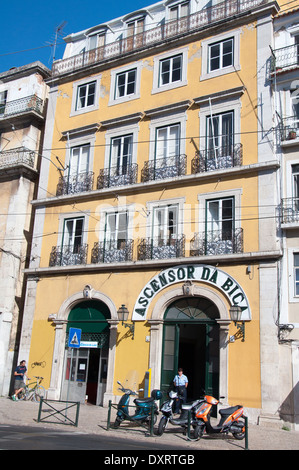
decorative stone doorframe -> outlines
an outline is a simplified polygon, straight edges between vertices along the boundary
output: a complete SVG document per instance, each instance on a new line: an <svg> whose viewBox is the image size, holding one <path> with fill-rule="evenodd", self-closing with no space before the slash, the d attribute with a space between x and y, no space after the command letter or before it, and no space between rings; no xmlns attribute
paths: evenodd
<svg viewBox="0 0 299 470"><path fill-rule="evenodd" d="M150 330L151 336L150 343L149 366L151 370L152 383L151 384L152 389L160 387L161 375L161 370L164 314L169 305L176 300L185 297L182 287L177 287L163 294L156 303L153 309L151 319L147 320L151 326ZM219 396L224 396L223 404L227 404L228 394L228 332L231 321L229 315L228 308L223 299L217 293L206 287L195 284L193 286L193 296L198 297L205 297L214 303L218 309L220 318L215 321L219 324Z"/></svg>
<svg viewBox="0 0 299 470"><path fill-rule="evenodd" d="M56 315L51 315L51 319L55 325L55 337L52 364L50 384L48 391L48 399L60 400L62 383L66 330L69 313L76 305L86 299L82 290L64 301ZM107 379L107 387L104 396L103 406L107 406L110 399L113 399L113 388L115 361L116 343L118 319L117 314L117 310L111 299L107 296L93 289L90 289L89 299L102 301L109 308L111 319L106 320L110 326L108 362Z"/></svg>

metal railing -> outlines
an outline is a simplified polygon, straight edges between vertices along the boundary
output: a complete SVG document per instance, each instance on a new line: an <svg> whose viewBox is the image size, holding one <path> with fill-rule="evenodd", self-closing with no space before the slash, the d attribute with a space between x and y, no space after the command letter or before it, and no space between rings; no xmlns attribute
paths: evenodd
<svg viewBox="0 0 299 470"><path fill-rule="evenodd" d="M91 254L91 263L109 263L118 262L133 261L133 247L134 243L133 240L114 240L116 241L111 241L95 242Z"/></svg>
<svg viewBox="0 0 299 470"><path fill-rule="evenodd" d="M34 169L35 161L35 152L21 147L22 148L17 148L0 152L0 169L12 167L19 165L27 165Z"/></svg>
<svg viewBox="0 0 299 470"><path fill-rule="evenodd" d="M67 245L63 246L56 246L52 247L52 250L50 254L49 267L59 266L80 265L86 265L87 263L88 244L84 244L80 245L72 246Z"/></svg>
<svg viewBox="0 0 299 470"><path fill-rule="evenodd" d="M299 116L291 116L285 118L281 120L279 127L281 139L283 141L290 140L299 139Z"/></svg>
<svg viewBox="0 0 299 470"><path fill-rule="evenodd" d="M56 191L56 195L58 196L70 194L74 194L93 190L93 186L94 172L83 172L78 174L74 175L60 177L59 180Z"/></svg>
<svg viewBox="0 0 299 470"><path fill-rule="evenodd" d="M238 229L223 231L220 230L216 231L211 231L199 233L196 233L193 238L190 242L190 256L217 255L239 253L243 253L243 228Z"/></svg>
<svg viewBox="0 0 299 470"><path fill-rule="evenodd" d="M162 259L177 258L185 256L185 235L182 235L175 238L173 237L166 239L159 239L158 237L152 238L142 238L138 247L138 259L141 260Z"/></svg>
<svg viewBox="0 0 299 470"><path fill-rule="evenodd" d="M178 38L188 33L195 32L220 21L225 20L235 15L243 13L261 5L268 3L268 0L228 0L218 4L204 8L198 12L192 14L174 21L163 22L158 26L133 36L121 39L114 42L89 51L83 52L77 55L64 59L59 60L54 62L52 68L52 75L54 76L74 71L86 67L139 50L145 49L163 42L167 40Z"/></svg>
<svg viewBox="0 0 299 470"><path fill-rule="evenodd" d="M3 119L9 116L17 114L24 113L31 111L34 111L41 115L42 115L43 111L43 107L44 101L40 98L35 95L25 97L15 100L6 102L6 103L0 104L0 119Z"/></svg>
<svg viewBox="0 0 299 470"><path fill-rule="evenodd" d="M299 222L299 197L292 197L290 198L286 198L282 199L281 205L281 209L282 223L290 223Z"/></svg>
<svg viewBox="0 0 299 470"><path fill-rule="evenodd" d="M187 158L185 154L147 161L144 163L144 167L141 172L141 181L144 182L163 179L167 178L171 178L185 175L187 166Z"/></svg>
<svg viewBox="0 0 299 470"><path fill-rule="evenodd" d="M54 400L50 400L41 398L39 408L37 422L54 423L56 424L73 425L77 427L79 418L80 402L62 401ZM75 411L75 415L76 416L72 417L72 412ZM47 413L42 418L42 412ZM43 408L44 403L47 408ZM55 418L55 420L52 419Z"/></svg>
<svg viewBox="0 0 299 470"><path fill-rule="evenodd" d="M191 173L194 174L198 173L211 171L219 169L224 169L242 165L243 155L243 149L242 144L236 144L222 147L215 147L215 149L210 149L201 151L192 159L191 164Z"/></svg>
<svg viewBox="0 0 299 470"><path fill-rule="evenodd" d="M299 44L295 44L288 46L273 50L273 54L271 62L271 72L277 72L286 68L292 67L299 66Z"/></svg>
<svg viewBox="0 0 299 470"><path fill-rule="evenodd" d="M100 173L97 179L97 189L102 189L117 186L135 184L137 181L138 164L131 164L129 165L121 166L102 169L101 168Z"/></svg>

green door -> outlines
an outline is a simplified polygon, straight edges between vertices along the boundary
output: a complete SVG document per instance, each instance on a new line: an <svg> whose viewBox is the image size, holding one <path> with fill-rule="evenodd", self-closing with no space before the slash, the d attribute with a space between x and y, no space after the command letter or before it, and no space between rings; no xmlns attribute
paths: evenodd
<svg viewBox="0 0 299 470"><path fill-rule="evenodd" d="M171 304L166 311L164 317L162 359L161 376L161 388L164 392L168 392L173 386L173 379L177 372L178 367L182 367L189 382L187 391L188 401L198 398L202 393L202 388L208 393L218 398L219 390L219 329L216 319L218 316L218 311L214 304L206 299L196 298L184 298Z"/></svg>

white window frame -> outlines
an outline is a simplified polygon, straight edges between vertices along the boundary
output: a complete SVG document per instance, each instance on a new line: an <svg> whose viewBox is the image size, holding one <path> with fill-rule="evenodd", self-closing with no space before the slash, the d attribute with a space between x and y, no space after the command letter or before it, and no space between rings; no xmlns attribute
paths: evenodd
<svg viewBox="0 0 299 470"><path fill-rule="evenodd" d="M117 206L103 205L100 210L100 221L98 225L98 234L99 242L106 242L106 220L109 215L119 213L117 214L126 213L127 215L127 240L133 239L133 231L134 227L133 225L135 210L135 204L120 204Z"/></svg>
<svg viewBox="0 0 299 470"><path fill-rule="evenodd" d="M87 110L87 108L90 109L95 105L96 85L96 81L92 81L85 84L79 85L78 85L77 89L76 106L75 104L76 110L77 111L79 111L83 109ZM88 98L90 89L93 85L94 86L93 103L89 105L87 103ZM84 88L85 86L85 90L84 103L81 107L80 98L80 90Z"/></svg>
<svg viewBox="0 0 299 470"><path fill-rule="evenodd" d="M72 102L71 108L70 117L82 114L93 111L99 109L99 103L100 87L101 75L97 76L83 79L73 83ZM82 86L88 84L95 81L95 91L94 104L91 106L87 106L80 109L76 109L77 103L78 90Z"/></svg>
<svg viewBox="0 0 299 470"><path fill-rule="evenodd" d="M150 124L150 142L149 159L150 161L155 160L156 156L156 143L157 129L161 128L179 124L180 126L180 155L185 154L186 134L186 123L187 117L185 112L178 114L173 114L165 116L153 118Z"/></svg>
<svg viewBox="0 0 299 470"><path fill-rule="evenodd" d="M67 145L65 161L65 166L66 170L64 176L67 176L70 167L72 150L75 147L81 147L89 145L89 158L88 167L85 172L90 172L93 167L94 153L95 135L90 135L82 137L77 137L70 135L67 141Z"/></svg>
<svg viewBox="0 0 299 470"><path fill-rule="evenodd" d="M62 246L62 245L64 238L64 231L65 223L67 220L84 219L83 222L82 244L83 245L87 243L88 232L89 218L89 212L91 211L84 211L83 215L82 212L74 212L64 213L59 215L59 229L58 235L57 246Z"/></svg>
<svg viewBox="0 0 299 470"><path fill-rule="evenodd" d="M175 21L176 19L178 20L182 18L184 18L190 15L191 11L191 1L187 0L186 1L172 2L168 4L167 5L167 15L168 21ZM183 16L182 16L181 12L183 4L184 5L188 5L188 11L187 15ZM171 11L176 9L177 11L177 18L171 18Z"/></svg>
<svg viewBox="0 0 299 470"><path fill-rule="evenodd" d="M184 213L185 197L179 197L181 198L176 198L161 200L150 201L146 203L147 212L149 215L148 222L146 230L146 234L147 238L151 239L154 235L155 211L159 209L163 209L170 206L178 206L177 217L177 231L176 238L178 238L183 234L184 230L183 231L184 223Z"/></svg>
<svg viewBox="0 0 299 470"><path fill-rule="evenodd" d="M288 264L289 292L289 302L292 303L299 303L299 295L295 295L295 275L294 256L295 254L299 254L299 250L298 247L296 248L289 248L288 251Z"/></svg>
<svg viewBox="0 0 299 470"><path fill-rule="evenodd" d="M107 170L110 166L110 158L111 154L110 149L113 138L119 138L128 135L132 134L133 136L132 151L132 155L131 164L137 163L137 154L138 136L139 128L138 123L130 125L113 128L106 131L105 138L105 161L104 166Z"/></svg>
<svg viewBox="0 0 299 470"><path fill-rule="evenodd" d="M158 93L170 90L187 85L187 77L188 47L178 49L170 53L168 52L154 57L154 66L153 83L152 94ZM182 56L181 67L181 80L162 85L160 83L160 72L161 64L164 60L171 59L180 55Z"/></svg>
<svg viewBox="0 0 299 470"><path fill-rule="evenodd" d="M114 105L126 102L140 98L140 87L142 62L137 62L127 66L121 67L111 71L111 81L109 101L108 106ZM127 73L136 68L135 89L134 94L127 94L121 97L117 97L117 76Z"/></svg>
<svg viewBox="0 0 299 470"><path fill-rule="evenodd" d="M241 30L239 29L234 31L228 32L224 34L214 36L208 39L202 41L201 45L202 51L202 66L200 79L201 81L207 79L220 76L240 70L240 44ZM211 71L209 71L209 50L210 46L216 43L221 43L233 37L233 64L229 66Z"/></svg>

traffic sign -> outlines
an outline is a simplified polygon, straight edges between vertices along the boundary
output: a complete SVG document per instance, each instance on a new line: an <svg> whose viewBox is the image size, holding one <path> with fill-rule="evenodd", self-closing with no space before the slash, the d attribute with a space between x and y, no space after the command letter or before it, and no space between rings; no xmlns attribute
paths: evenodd
<svg viewBox="0 0 299 470"><path fill-rule="evenodd" d="M80 348L82 330L77 328L70 328L69 331L69 336L68 347L79 348Z"/></svg>

